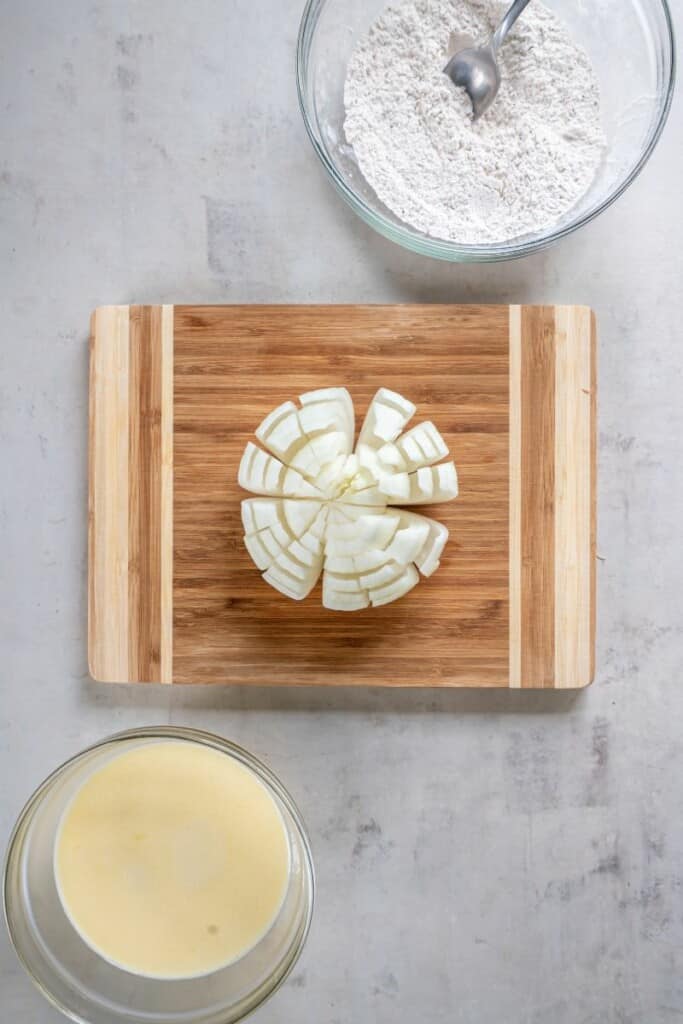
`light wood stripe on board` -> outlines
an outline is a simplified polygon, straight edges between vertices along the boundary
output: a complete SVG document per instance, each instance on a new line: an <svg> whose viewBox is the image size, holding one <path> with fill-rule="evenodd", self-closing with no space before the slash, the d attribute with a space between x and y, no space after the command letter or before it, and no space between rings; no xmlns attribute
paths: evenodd
<svg viewBox="0 0 683 1024"><path fill-rule="evenodd" d="M522 685L521 668L521 508L522 499L521 482L521 347L522 343L521 328L522 311L520 306L510 306L509 337L509 593L509 687L518 688Z"/></svg>
<svg viewBox="0 0 683 1024"><path fill-rule="evenodd" d="M129 424L129 307L111 306L97 309L91 319L90 359L89 506L89 665L91 676L109 680L128 680L128 448Z"/></svg>
<svg viewBox="0 0 683 1024"><path fill-rule="evenodd" d="M555 525L554 521L555 473L555 356L553 307L524 307L522 314L521 397L521 470L522 492L521 537L521 587L522 591L521 672L522 686L552 687L554 682L555 604Z"/></svg>
<svg viewBox="0 0 683 1024"><path fill-rule="evenodd" d="M555 687L572 688L586 683L592 676L592 620L593 536L592 496L593 458L586 458L586 452L592 452L591 434L594 399L592 324L591 311L585 307L560 306L555 309L556 331L555 356L555 478Z"/></svg>
<svg viewBox="0 0 683 1024"><path fill-rule="evenodd" d="M95 398L91 413L91 495L90 566L90 630L91 674L113 681L172 682L172 446L173 307L138 307L103 307L94 313L91 349L91 395Z"/></svg>

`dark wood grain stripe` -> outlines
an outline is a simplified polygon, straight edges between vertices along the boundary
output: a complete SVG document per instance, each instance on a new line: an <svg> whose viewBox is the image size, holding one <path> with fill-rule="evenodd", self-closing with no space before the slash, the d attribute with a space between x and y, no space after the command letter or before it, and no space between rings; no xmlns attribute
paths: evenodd
<svg viewBox="0 0 683 1024"><path fill-rule="evenodd" d="M554 311L552 307L522 307L521 314L521 587L521 686L526 687L552 687L554 683L555 578L554 571L555 534L554 513L555 471L555 334Z"/></svg>
<svg viewBox="0 0 683 1024"><path fill-rule="evenodd" d="M161 681L160 655L161 645L161 426L162 404L161 312L159 307L137 306L130 310L129 393L129 551L128 584L129 671L131 680L156 682Z"/></svg>

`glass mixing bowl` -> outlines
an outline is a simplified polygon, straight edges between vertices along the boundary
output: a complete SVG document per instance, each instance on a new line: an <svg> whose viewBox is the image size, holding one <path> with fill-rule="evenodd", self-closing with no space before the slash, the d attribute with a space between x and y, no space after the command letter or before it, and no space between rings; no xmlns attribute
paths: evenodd
<svg viewBox="0 0 683 1024"><path fill-rule="evenodd" d="M33 795L21 813L9 843L3 886L5 914L12 942L29 975L46 997L67 1017L84 1024L234 1024L266 1000L285 979L301 953L311 921L314 891L313 865L309 843L299 812L281 783L264 765L238 746L211 734L171 726L133 730L115 735L79 753L51 774ZM286 894L278 916L267 933L244 957L210 974L182 979L159 979L130 973L99 956L79 935L62 908L52 866L57 829L69 800L89 774L113 757L138 745L169 739L204 745L240 762L265 786L280 811L289 841L290 865Z"/></svg>
<svg viewBox="0 0 683 1024"><path fill-rule="evenodd" d="M564 21L591 57L599 80L607 147L601 168L588 194L549 231L512 238L503 243L476 245L445 241L425 234L402 222L381 202L364 179L344 135L343 90L347 64L356 43L386 5L386 0L308 0L303 14L297 46L297 77L300 106L310 139L334 185L356 213L380 233L414 252L456 262L489 262L526 256L569 234L601 213L628 187L646 163L662 131L670 106L675 75L675 55L672 23L666 0L544 0Z"/></svg>

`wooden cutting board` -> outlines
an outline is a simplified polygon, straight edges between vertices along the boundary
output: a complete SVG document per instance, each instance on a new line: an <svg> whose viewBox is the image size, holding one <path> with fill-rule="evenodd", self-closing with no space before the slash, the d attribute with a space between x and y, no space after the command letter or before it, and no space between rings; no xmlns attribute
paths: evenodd
<svg viewBox="0 0 683 1024"><path fill-rule="evenodd" d="M99 308L92 317L90 388L89 584L89 660L92 677L103 681L266 684L327 684L570 688L588 685L594 673L595 593L595 444L596 388L594 315L585 307L409 305L405 306L120 306ZM360 420L379 385L398 391L418 404L417 419L433 419L444 436L459 470L460 498L425 511L444 522L452 532L439 570L396 604L347 614L322 609L319 588L302 604L285 599L262 581L243 547L237 469L242 450L267 411L302 392L330 384L349 388Z"/></svg>

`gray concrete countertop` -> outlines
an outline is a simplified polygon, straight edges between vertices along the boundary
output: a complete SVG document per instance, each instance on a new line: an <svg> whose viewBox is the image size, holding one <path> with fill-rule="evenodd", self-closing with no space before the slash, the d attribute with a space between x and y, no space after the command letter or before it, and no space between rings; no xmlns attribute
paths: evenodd
<svg viewBox="0 0 683 1024"><path fill-rule="evenodd" d="M254 1016L255 1022L478 1024L665 1024L683 1019L683 622L681 610L683 563L683 356L679 305L683 300L680 101L651 164L630 191L600 219L547 253L508 265L460 268L411 256L371 233L334 195L309 145L299 116L293 76L294 47L302 0L203 0L177 2L6 0L0 3L0 542L0 839L4 842L23 801L51 768L83 745L124 727L157 722L187 723L221 733L248 747L279 772L302 807L313 837L319 885L315 922L304 955L283 990ZM567 301L594 305L600 324L598 673L595 685L581 696L513 693L119 688L91 684L86 665L86 527L87 337L89 312L99 302ZM0 934L0 1021L51 1024L61 1019L32 988Z"/></svg>

